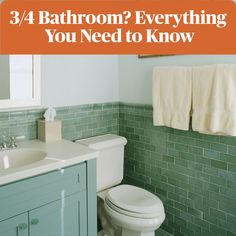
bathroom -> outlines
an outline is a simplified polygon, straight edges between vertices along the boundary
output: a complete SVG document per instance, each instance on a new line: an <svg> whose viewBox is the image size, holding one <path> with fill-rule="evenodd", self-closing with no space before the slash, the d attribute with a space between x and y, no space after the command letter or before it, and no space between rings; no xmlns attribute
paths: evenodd
<svg viewBox="0 0 236 236"><path fill-rule="evenodd" d="M46 108L51 107L56 108L56 119L61 120L62 138L66 140L78 140L100 135L111 134L119 135L127 139L124 156L124 176L122 183L139 187L148 191L158 197L163 202L165 213L165 220L155 232L156 236L169 235L202 236L232 236L236 234L236 138L228 135L218 135L204 134L190 130L185 131L164 126L153 126L152 89L153 67L194 66L200 66L216 64L236 64L236 55L182 55L146 57L141 58L137 55L41 55L40 60L40 93L41 101L39 106L26 106L22 108L11 106L0 110L0 145L5 138L22 136L26 140L34 140L38 138L37 120L42 119ZM41 231L42 232L34 235L44 236L51 235ZM24 140L15 140L17 144ZM97 208L94 203L90 208ZM4 235L0 236L9 236L18 234ZM94 220L91 224L96 224Z"/></svg>

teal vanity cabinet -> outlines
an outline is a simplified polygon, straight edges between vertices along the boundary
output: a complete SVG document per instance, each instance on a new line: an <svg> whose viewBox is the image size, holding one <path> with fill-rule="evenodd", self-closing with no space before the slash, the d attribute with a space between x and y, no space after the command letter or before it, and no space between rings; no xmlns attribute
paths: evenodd
<svg viewBox="0 0 236 236"><path fill-rule="evenodd" d="M18 215L9 219L1 221L0 224L0 235L3 236L28 236L28 226L27 221L28 223L28 217L27 213L23 213L23 214Z"/></svg>
<svg viewBox="0 0 236 236"><path fill-rule="evenodd" d="M1 186L0 189L0 236L93 236L97 235L96 192L96 164L95 160L90 160L83 163L47 173Z"/></svg>

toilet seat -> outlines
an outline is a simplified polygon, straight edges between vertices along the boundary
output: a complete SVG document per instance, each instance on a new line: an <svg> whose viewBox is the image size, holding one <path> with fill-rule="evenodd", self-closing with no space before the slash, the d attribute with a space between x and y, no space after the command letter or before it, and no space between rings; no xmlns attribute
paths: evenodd
<svg viewBox="0 0 236 236"><path fill-rule="evenodd" d="M165 214L162 215L158 217L148 218L142 218L130 216L123 214L113 209L107 204L105 202L104 206L107 214L110 218L114 225L116 225L122 228L125 228L131 230L143 232L148 232L153 231L160 227L160 226L163 222L165 218Z"/></svg>
<svg viewBox="0 0 236 236"><path fill-rule="evenodd" d="M105 204L107 204L110 208L119 213L128 216L145 219L157 218L157 217L165 215L163 205L161 201L158 197L151 193L143 189L134 186L128 185L120 185L109 190L106 196L105 200Z"/></svg>
<svg viewBox="0 0 236 236"><path fill-rule="evenodd" d="M135 218L146 219L150 219L155 218L160 216L155 213L144 214L135 212L128 211L124 209L118 207L112 203L108 200L106 198L105 203L106 205L114 211L123 215L128 216Z"/></svg>

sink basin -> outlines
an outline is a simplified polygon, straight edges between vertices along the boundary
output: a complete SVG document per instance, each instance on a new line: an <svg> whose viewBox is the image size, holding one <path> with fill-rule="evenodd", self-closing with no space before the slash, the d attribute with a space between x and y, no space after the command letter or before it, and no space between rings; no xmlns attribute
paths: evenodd
<svg viewBox="0 0 236 236"><path fill-rule="evenodd" d="M3 170L7 169L20 167L31 164L37 162L46 158L46 153L40 150L32 149L18 149L4 151L0 151L0 171Z"/></svg>

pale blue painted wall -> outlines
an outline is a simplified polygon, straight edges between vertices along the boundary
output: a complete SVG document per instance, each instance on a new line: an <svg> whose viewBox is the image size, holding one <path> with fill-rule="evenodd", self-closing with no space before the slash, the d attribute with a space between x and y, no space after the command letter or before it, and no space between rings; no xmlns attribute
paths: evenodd
<svg viewBox="0 0 236 236"><path fill-rule="evenodd" d="M134 103L151 104L152 102L151 98L152 70L153 66L180 65L198 65L220 63L236 63L236 55L187 55L179 56L159 57L140 59L138 59L137 55L124 55L119 57L119 97L120 101L125 102Z"/></svg>
<svg viewBox="0 0 236 236"><path fill-rule="evenodd" d="M53 107L75 105L96 103L113 102L119 100L118 71L118 55L52 55L50 56L46 55L41 55L41 68L42 106L55 106Z"/></svg>

